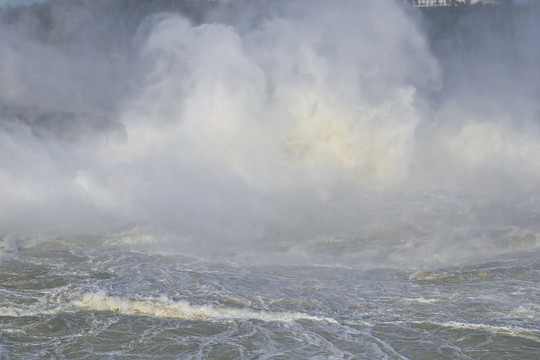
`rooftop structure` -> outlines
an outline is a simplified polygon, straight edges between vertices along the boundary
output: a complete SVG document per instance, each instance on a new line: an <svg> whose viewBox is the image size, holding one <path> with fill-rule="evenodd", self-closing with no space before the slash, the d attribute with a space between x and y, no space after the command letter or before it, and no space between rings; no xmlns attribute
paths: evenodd
<svg viewBox="0 0 540 360"><path fill-rule="evenodd" d="M419 7L426 7L449 6L466 5L483 4L499 4L505 1L503 0L411 0L414 6Z"/></svg>

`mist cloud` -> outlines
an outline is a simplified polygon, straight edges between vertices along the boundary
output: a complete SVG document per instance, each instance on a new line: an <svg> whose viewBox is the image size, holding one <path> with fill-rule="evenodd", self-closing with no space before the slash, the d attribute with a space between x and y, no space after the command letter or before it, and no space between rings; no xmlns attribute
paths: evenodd
<svg viewBox="0 0 540 360"><path fill-rule="evenodd" d="M516 219L535 208L539 175L540 138L538 100L539 28L533 14L526 22L509 17L508 33L501 38L489 29L494 18L470 15L438 35L413 10L395 1L304 1L300 0L183 5L170 11L141 2L139 7L112 6L115 19L86 4L66 6L50 1L47 18L54 34L39 40L29 28L40 29L44 23L30 17L5 22L0 37L0 192L3 233L55 228L78 232L145 224L172 230L178 248L233 252L286 253L296 258L345 258L353 262L371 257L425 259L467 257L462 248L472 236L479 247L501 241L501 250L510 247L507 235L485 241L485 234L504 228L504 232L535 233L534 224L516 225ZM520 207L501 223L502 203Z"/></svg>

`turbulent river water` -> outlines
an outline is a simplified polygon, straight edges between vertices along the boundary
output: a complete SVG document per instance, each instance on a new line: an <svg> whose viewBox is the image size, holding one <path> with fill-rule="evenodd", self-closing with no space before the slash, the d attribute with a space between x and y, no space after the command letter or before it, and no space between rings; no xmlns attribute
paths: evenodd
<svg viewBox="0 0 540 360"><path fill-rule="evenodd" d="M155 253L137 250L122 245L118 236L95 238L60 238L32 240L23 246L5 251L0 271L1 285L0 316L1 338L0 357L10 359L26 358L83 359L105 358L216 359L299 359L310 358L333 359L532 359L537 355L540 341L538 300L540 268L537 252L522 252L481 263L419 271L409 271L381 268L366 270L351 267L296 265L260 265L204 260L172 253Z"/></svg>
<svg viewBox="0 0 540 360"><path fill-rule="evenodd" d="M189 1L82 1L51 0L30 6L0 7L0 359L535 359L540 350L540 90L540 10L536 2L424 10L393 0Z"/></svg>

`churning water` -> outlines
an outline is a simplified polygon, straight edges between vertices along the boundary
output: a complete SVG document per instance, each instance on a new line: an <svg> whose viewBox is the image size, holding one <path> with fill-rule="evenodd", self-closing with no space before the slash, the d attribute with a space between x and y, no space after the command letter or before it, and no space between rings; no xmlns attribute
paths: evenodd
<svg viewBox="0 0 540 360"><path fill-rule="evenodd" d="M0 358L307 359L533 359L540 350L540 259L540 9L535 3L420 11L396 1L149 1L51 1L29 7L1 8L0 16Z"/></svg>

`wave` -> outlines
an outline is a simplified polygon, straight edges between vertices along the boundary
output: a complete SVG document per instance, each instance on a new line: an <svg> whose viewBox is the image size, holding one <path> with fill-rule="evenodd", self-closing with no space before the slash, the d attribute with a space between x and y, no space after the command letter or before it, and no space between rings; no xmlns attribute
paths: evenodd
<svg viewBox="0 0 540 360"><path fill-rule="evenodd" d="M133 299L122 297L107 296L104 292L85 294L81 300L74 302L75 305L81 308L92 311L108 311L126 315L133 315L148 316L160 318L171 318L198 321L216 321L230 319L241 319L258 320L266 322L289 322L299 320L321 321L336 324L336 320L330 318L313 316L307 314L295 312L275 312L263 310L257 310L242 308L220 307L208 305L203 305L195 306L183 301L172 301L166 297L152 298Z"/></svg>
<svg viewBox="0 0 540 360"><path fill-rule="evenodd" d="M407 322L421 326L427 326L431 328L433 326L452 329L460 329L475 330L483 332L487 332L495 335L517 337L531 340L536 342L540 342L540 334L537 330L524 328L516 326L500 326L485 324L469 323L452 321L444 322L425 322L420 321L416 322Z"/></svg>

